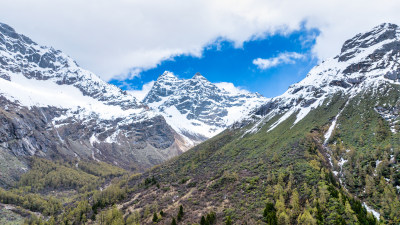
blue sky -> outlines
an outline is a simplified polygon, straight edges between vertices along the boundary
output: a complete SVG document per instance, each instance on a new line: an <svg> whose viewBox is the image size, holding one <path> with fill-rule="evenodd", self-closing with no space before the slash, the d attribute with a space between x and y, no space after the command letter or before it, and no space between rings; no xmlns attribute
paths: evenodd
<svg viewBox="0 0 400 225"><path fill-rule="evenodd" d="M282 94L292 84L299 81L304 78L310 69L317 64L318 60L311 52L317 38L319 31L315 29L304 29L304 28L285 35L281 34L271 35L261 38L244 42L241 47L235 47L233 42L222 38L218 39L211 44L204 47L203 52L201 57L197 57L188 55L179 55L167 60L162 61L157 67L143 71L139 75L131 79L121 80L114 79L109 82L126 90L133 89L141 89L144 84L156 80L159 75L166 71L171 71L180 78L191 78L196 72L200 72L204 76L213 83L226 82L232 83L236 86L253 92L257 92L267 97L273 97ZM280 61L268 68L261 68L253 63L255 59L260 58L264 60L270 60L281 55L292 55L296 53L297 57Z"/></svg>

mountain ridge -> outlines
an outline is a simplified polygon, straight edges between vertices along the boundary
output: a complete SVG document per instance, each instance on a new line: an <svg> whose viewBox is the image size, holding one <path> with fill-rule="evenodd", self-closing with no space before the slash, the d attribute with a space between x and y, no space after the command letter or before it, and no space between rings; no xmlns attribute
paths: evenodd
<svg viewBox="0 0 400 225"><path fill-rule="evenodd" d="M400 54L398 50L400 29L396 25L382 24L345 42L340 54L323 62L312 69L305 79L293 85L282 95L269 100L241 121L236 123L218 135L186 152L179 157L130 180L127 187L134 189L120 205L123 213L139 212L141 223L150 224L152 219L141 212L145 207L156 204L169 216L179 215L179 205L183 206L186 214L182 219L184 223L197 223L211 214L215 215L217 224L227 223L270 224L297 224L397 224L400 220L400 175L399 164L400 160L398 114L400 91L399 78L396 74L399 69L398 61ZM157 186L142 186L144 180L152 178L156 181ZM170 224L172 219L162 218L160 224Z"/></svg>
<svg viewBox="0 0 400 225"><path fill-rule="evenodd" d="M11 158L19 163L10 164L5 162L9 167L4 172L12 178L26 171L19 168L28 168L28 158L35 155L47 158L63 157L72 160L84 160L104 161L128 169L141 171L179 154L186 149L184 140L165 122L164 118L147 109L145 105L139 103L131 94L103 81L94 74L82 68L71 58L60 51L48 47L40 46L27 37L18 33L8 25L0 24L0 94L2 98L2 109L0 113L2 124L0 131L3 135L1 142L2 158Z"/></svg>
<svg viewBox="0 0 400 225"><path fill-rule="evenodd" d="M256 93L245 92L237 93L232 93L218 87L209 81L201 74L197 72L191 79L179 79L172 73L166 70L155 82L153 86L142 102L165 117L168 123L179 133L191 141L193 146L217 134L235 122L241 120L241 118L255 108L264 103L267 99Z"/></svg>
<svg viewBox="0 0 400 225"><path fill-rule="evenodd" d="M147 102L140 102L131 94L103 81L93 73L80 67L73 59L59 50L40 45L23 35L18 33L10 26L0 23L0 92L2 99L2 110L0 115L3 120L1 132L5 135L0 141L3 151L3 158L11 158L13 162L4 172L14 178L4 183L11 183L29 168L28 162L30 157L37 156L48 158L65 158L71 160L83 160L104 161L130 170L141 171L180 154L186 150L222 131L228 125L218 116L220 109L227 119L228 112L224 109L230 101L237 101L229 105L237 108L247 99L239 99L242 95L250 99L253 95L249 93L238 95L231 95L215 86L199 73L186 81L180 80L171 73L163 73L154 85L161 85L159 90L153 89L152 102L148 96ZM171 118L171 114L161 113L148 107L146 103L154 103L175 92L188 94L184 97L193 103L191 106L200 108L211 101L209 97L219 100L225 99L223 104L209 114L203 110L194 110L188 117L181 116L182 119ZM206 122L210 124L215 119L219 120L218 126L210 126L199 135L194 130L199 129L199 124ZM175 126L183 121L191 127ZM183 99L176 99L167 106L171 106ZM181 104L183 110L190 111L186 102L185 106ZM258 105L264 100L260 97ZM235 119L241 118L237 113Z"/></svg>

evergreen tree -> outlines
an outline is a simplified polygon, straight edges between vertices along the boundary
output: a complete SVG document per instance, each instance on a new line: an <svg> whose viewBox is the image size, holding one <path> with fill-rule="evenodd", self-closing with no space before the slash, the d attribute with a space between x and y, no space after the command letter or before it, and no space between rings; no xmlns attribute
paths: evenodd
<svg viewBox="0 0 400 225"><path fill-rule="evenodd" d="M316 214L317 224L320 225L324 224L324 220L323 213L318 200L317 199L316 206Z"/></svg>
<svg viewBox="0 0 400 225"><path fill-rule="evenodd" d="M357 224L357 220L358 221L354 211L352 209L350 204L348 200L346 200L345 205L345 210L346 220L347 224Z"/></svg>
<svg viewBox="0 0 400 225"><path fill-rule="evenodd" d="M210 225L214 224L216 219L216 215L215 212L211 212L207 214L206 219L207 224L211 224Z"/></svg>
<svg viewBox="0 0 400 225"><path fill-rule="evenodd" d="M152 221L154 222L158 222L158 217L156 212L154 212Z"/></svg>
<svg viewBox="0 0 400 225"><path fill-rule="evenodd" d="M300 212L299 195L297 191L298 190L294 190L292 193L290 204L292 209L292 213L293 217L297 218Z"/></svg>
<svg viewBox="0 0 400 225"><path fill-rule="evenodd" d="M267 203L265 208L264 211L263 215L265 222L269 225L277 225L277 221L276 210L273 204L274 203Z"/></svg>
<svg viewBox="0 0 400 225"><path fill-rule="evenodd" d="M365 180L365 191L367 195L372 195L374 193L375 189L375 182L373 177L369 175L366 175Z"/></svg>
<svg viewBox="0 0 400 225"><path fill-rule="evenodd" d="M309 211L310 210L305 210L304 213L303 213L299 216L297 222L299 223L297 224L308 225L317 225L317 222L316 221L312 216Z"/></svg>
<svg viewBox="0 0 400 225"><path fill-rule="evenodd" d="M278 216L281 212L285 212L286 211L285 202L283 195L280 195L279 199L276 200L275 208L276 208Z"/></svg>
<svg viewBox="0 0 400 225"><path fill-rule="evenodd" d="M284 212L282 212L278 215L277 220L278 225L289 225L290 223L290 219L288 215Z"/></svg>
<svg viewBox="0 0 400 225"><path fill-rule="evenodd" d="M177 215L178 222L179 220L180 222L184 214L183 210L183 206L181 204L179 210L179 211Z"/></svg>
<svg viewBox="0 0 400 225"><path fill-rule="evenodd" d="M225 225L232 225L231 217L229 215L226 219Z"/></svg>
<svg viewBox="0 0 400 225"><path fill-rule="evenodd" d="M381 117L378 121L378 125L376 129L376 136L378 141L382 141L386 139L387 137L388 135L389 137L389 132L386 126L385 127L385 123L383 119Z"/></svg>
<svg viewBox="0 0 400 225"><path fill-rule="evenodd" d="M205 220L204 216L201 217L200 225L206 225L206 218Z"/></svg>
<svg viewBox="0 0 400 225"><path fill-rule="evenodd" d="M171 225L177 225L177 223L174 217L172 219Z"/></svg>

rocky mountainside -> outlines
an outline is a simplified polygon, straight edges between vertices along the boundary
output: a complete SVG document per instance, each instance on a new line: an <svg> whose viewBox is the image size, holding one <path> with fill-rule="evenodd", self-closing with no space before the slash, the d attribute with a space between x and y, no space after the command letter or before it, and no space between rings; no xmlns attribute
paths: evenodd
<svg viewBox="0 0 400 225"><path fill-rule="evenodd" d="M230 92L217 86L209 81L198 72L190 79L178 79L175 75L170 72L164 72L157 80L143 101L143 103L149 105L150 108L163 115L169 125L175 129L178 133L185 137L187 141L195 145L203 141L216 135L237 121L241 121L242 117L248 115L250 111L254 109L267 101L267 99L258 94L239 90L234 92Z"/></svg>
<svg viewBox="0 0 400 225"><path fill-rule="evenodd" d="M188 147L186 141L166 123L163 117L154 113L144 105L137 102L133 96L118 88L103 81L92 73L79 67L77 63L62 52L54 49L38 45L26 36L16 33L14 29L5 24L0 24L0 141L1 183L6 184L11 182L28 168L26 159L31 156L39 156L47 158L91 159L97 161L104 161L128 169L141 171L179 154Z"/></svg>
<svg viewBox="0 0 400 225"><path fill-rule="evenodd" d="M124 215L136 215L137 220L149 225L156 214L160 218L160 209L163 215L158 223L169 224L175 219L184 223L219 224L356 224L400 224L400 141L399 126L400 88L399 78L400 28L393 24L382 24L367 32L359 34L345 42L339 54L312 69L304 80L291 86L283 95L271 99L241 121L233 124L230 128L186 152L179 157L139 176L129 179L125 185L131 189L126 200L119 204Z"/></svg>
<svg viewBox="0 0 400 225"><path fill-rule="evenodd" d="M378 88L387 83L398 84L400 77L400 67L399 63L400 51L400 30L398 26L394 24L382 24L368 32L356 35L355 37L346 41L343 45L340 54L333 58L327 59L310 71L305 79L298 83L291 86L283 95L273 98L259 110L258 114L264 116L268 119L279 114L285 114L272 125L271 130L292 115L296 115L296 119L293 125L300 121L303 118L312 110L320 106L329 98L338 93L343 93L350 96L355 96L360 93L369 90L379 91Z"/></svg>

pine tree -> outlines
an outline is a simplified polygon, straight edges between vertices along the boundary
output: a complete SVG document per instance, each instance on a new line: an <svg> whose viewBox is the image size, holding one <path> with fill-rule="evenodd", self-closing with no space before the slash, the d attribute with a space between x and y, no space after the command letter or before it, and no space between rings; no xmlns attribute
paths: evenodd
<svg viewBox="0 0 400 225"><path fill-rule="evenodd" d="M290 204L292 208L292 214L296 219L299 214L300 212L299 195L298 193L297 190L294 190L292 193Z"/></svg>
<svg viewBox="0 0 400 225"><path fill-rule="evenodd" d="M181 205L180 204L180 208L178 213L177 216L178 221L182 221L181 220L184 214L183 210L183 206Z"/></svg>
<svg viewBox="0 0 400 225"><path fill-rule="evenodd" d="M375 182L373 177L369 175L366 175L365 182L365 191L367 195L372 195L373 192L374 194L375 188Z"/></svg>
<svg viewBox="0 0 400 225"><path fill-rule="evenodd" d="M211 225L215 223L216 217L216 216L215 212L211 212L207 214L206 219L205 217L206 223L207 225Z"/></svg>
<svg viewBox="0 0 400 225"><path fill-rule="evenodd" d="M280 195L279 199L276 200L275 208L276 208L278 216L281 212L285 212L286 211L285 202L283 195Z"/></svg>
<svg viewBox="0 0 400 225"><path fill-rule="evenodd" d="M154 212L152 221L154 222L158 222L158 217L156 212Z"/></svg>
<svg viewBox="0 0 400 225"><path fill-rule="evenodd" d="M175 219L176 218L172 218L172 220L171 225L177 225L177 223Z"/></svg>
<svg viewBox="0 0 400 225"><path fill-rule="evenodd" d="M278 216L277 221L278 225L289 225L290 223L290 219L288 215L284 212L281 212Z"/></svg>
<svg viewBox="0 0 400 225"><path fill-rule="evenodd" d="M358 221L354 211L352 209L350 204L348 200L346 200L345 205L345 210L346 220L347 224L357 224Z"/></svg>
<svg viewBox="0 0 400 225"><path fill-rule="evenodd" d="M304 213L299 216L297 222L299 223L297 224L308 225L316 225L317 223L316 221L312 216L308 210L305 210Z"/></svg>
<svg viewBox="0 0 400 225"><path fill-rule="evenodd" d="M267 203L265 208L264 211L263 215L265 222L269 225L277 225L277 221L276 210L273 204L274 203Z"/></svg>
<svg viewBox="0 0 400 225"><path fill-rule="evenodd" d="M206 225L206 218L205 220L204 216L201 217L200 225Z"/></svg>
<svg viewBox="0 0 400 225"><path fill-rule="evenodd" d="M378 141L382 141L386 139L387 137L388 135L389 137L389 132L386 126L385 125L384 121L381 117L378 122L378 125L376 129L376 136Z"/></svg>
<svg viewBox="0 0 400 225"><path fill-rule="evenodd" d="M277 153L276 152L273 154L272 161L273 161L277 163L279 162L279 157Z"/></svg>
<svg viewBox="0 0 400 225"><path fill-rule="evenodd" d="M316 214L317 224L320 225L324 224L324 220L323 213L318 200L317 199L316 206Z"/></svg>
<svg viewBox="0 0 400 225"><path fill-rule="evenodd" d="M232 225L231 217L229 215L226 219L225 225Z"/></svg>

